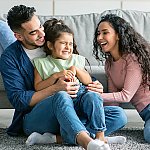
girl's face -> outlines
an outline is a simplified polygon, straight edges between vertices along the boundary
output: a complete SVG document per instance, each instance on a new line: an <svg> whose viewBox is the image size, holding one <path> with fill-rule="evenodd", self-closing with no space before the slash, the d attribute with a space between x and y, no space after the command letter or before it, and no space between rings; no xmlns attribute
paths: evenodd
<svg viewBox="0 0 150 150"><path fill-rule="evenodd" d="M118 45L119 40L118 35L115 31L110 24L111 23L105 22L101 22L99 25L98 30L97 41L101 47L104 52L108 52L112 55L116 55L116 53L118 54L119 52L119 48L118 50L119 44Z"/></svg>
<svg viewBox="0 0 150 150"><path fill-rule="evenodd" d="M52 49L52 56L57 59L66 59L70 58L71 54L72 56L73 50L73 35L69 33L65 32L61 33L61 36L56 40Z"/></svg>

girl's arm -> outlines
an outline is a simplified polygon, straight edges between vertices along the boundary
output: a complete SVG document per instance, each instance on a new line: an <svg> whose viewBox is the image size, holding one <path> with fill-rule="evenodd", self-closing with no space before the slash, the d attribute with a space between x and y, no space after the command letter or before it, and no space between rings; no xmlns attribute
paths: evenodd
<svg viewBox="0 0 150 150"><path fill-rule="evenodd" d="M88 72L84 69L81 69L75 66L72 66L69 68L80 81L81 82L85 85L89 85L87 84L92 83L92 81L91 77Z"/></svg>
<svg viewBox="0 0 150 150"><path fill-rule="evenodd" d="M34 70L34 86L36 91L38 91L46 88L52 85L56 82L56 77L53 75L46 79L47 80L42 80L42 79L39 73L35 67Z"/></svg>
<svg viewBox="0 0 150 150"><path fill-rule="evenodd" d="M52 75L48 78L44 80L42 79L39 73L35 67L34 72L34 86L36 91L38 91L46 88L56 83L56 81L60 78L64 77L66 81L69 77L70 79L72 75L73 77L74 75L71 70L64 70L60 72L57 72Z"/></svg>

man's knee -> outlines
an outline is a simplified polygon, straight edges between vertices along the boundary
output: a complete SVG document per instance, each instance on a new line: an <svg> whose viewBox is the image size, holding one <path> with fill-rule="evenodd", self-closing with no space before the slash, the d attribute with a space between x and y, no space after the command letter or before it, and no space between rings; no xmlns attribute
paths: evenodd
<svg viewBox="0 0 150 150"><path fill-rule="evenodd" d="M147 121L146 121L144 129L144 138L146 142L150 143L150 120L149 120Z"/></svg>

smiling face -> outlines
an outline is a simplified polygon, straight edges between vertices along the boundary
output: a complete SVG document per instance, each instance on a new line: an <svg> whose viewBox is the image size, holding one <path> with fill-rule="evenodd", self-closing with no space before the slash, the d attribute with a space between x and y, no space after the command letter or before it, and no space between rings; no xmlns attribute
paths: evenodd
<svg viewBox="0 0 150 150"><path fill-rule="evenodd" d="M31 20L27 22L22 24L21 27L22 25L22 30L19 32L15 32L15 35L18 40L21 41L25 48L30 49L34 49L40 46L44 46L43 45L45 41L44 36L45 36L44 29L40 22L40 21L36 15L34 15Z"/></svg>
<svg viewBox="0 0 150 150"><path fill-rule="evenodd" d="M119 55L119 40L118 35L112 27L109 22L102 22L99 24L97 36L97 41L101 47L104 52L108 52L113 56Z"/></svg>
<svg viewBox="0 0 150 150"><path fill-rule="evenodd" d="M57 59L66 59L70 58L71 54L72 56L73 50L73 35L69 33L65 32L62 32L60 37L56 40L53 46L52 46L50 42L49 43L48 47L52 50L52 56Z"/></svg>

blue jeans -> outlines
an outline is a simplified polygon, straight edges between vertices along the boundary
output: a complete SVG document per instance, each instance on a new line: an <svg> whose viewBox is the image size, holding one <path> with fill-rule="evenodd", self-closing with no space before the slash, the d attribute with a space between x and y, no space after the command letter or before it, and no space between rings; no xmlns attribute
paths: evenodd
<svg viewBox="0 0 150 150"><path fill-rule="evenodd" d="M146 142L150 143L150 104L144 108L139 114L143 120L144 122L145 120L144 129L144 138Z"/></svg>
<svg viewBox="0 0 150 150"><path fill-rule="evenodd" d="M83 85L81 85L79 90L77 94L77 97L73 99L74 106L75 112L76 110L77 115L86 128L89 133L90 133L91 137L95 138L95 134L99 131L104 131L106 130L105 119L104 109L103 104L103 100L97 93L90 91L86 90L85 86Z"/></svg>
<svg viewBox="0 0 150 150"><path fill-rule="evenodd" d="M62 91L60 91L54 95L49 97L42 101L37 104L30 113L25 116L23 125L24 131L27 135L29 135L33 132L38 132L42 134L46 132L50 132L54 134L59 134L61 129L61 135L64 141L70 144L76 144L76 136L79 132L88 130L80 120L74 108L73 100L70 97L66 92ZM107 129L105 133L107 135L123 127L127 122L127 118L122 108L115 106L107 106L105 107L104 107L106 122Z"/></svg>

